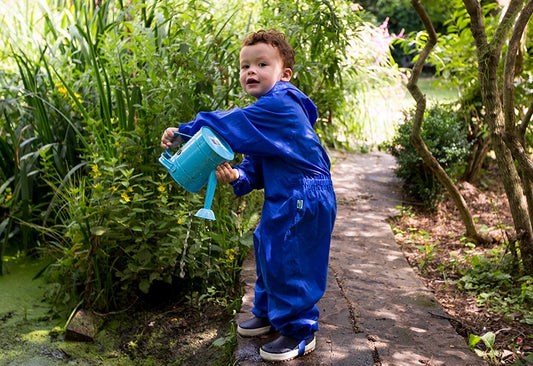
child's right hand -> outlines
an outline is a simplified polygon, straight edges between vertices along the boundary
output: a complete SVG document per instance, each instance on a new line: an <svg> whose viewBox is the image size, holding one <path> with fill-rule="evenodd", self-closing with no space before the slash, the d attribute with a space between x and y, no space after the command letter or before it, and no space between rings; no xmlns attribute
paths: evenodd
<svg viewBox="0 0 533 366"><path fill-rule="evenodd" d="M236 169L232 168L230 164L226 162L216 167L216 176L218 181L222 183L231 183L239 179L239 171Z"/></svg>
<svg viewBox="0 0 533 366"><path fill-rule="evenodd" d="M180 135L176 136L175 137L175 132L179 132L179 129L175 127L168 127L164 132L161 138L161 147L165 149L168 149L176 147L183 141Z"/></svg>

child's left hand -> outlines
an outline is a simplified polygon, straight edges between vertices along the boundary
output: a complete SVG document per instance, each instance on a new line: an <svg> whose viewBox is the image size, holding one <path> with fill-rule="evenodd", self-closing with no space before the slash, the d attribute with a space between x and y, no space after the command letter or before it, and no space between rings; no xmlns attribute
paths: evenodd
<svg viewBox="0 0 533 366"><path fill-rule="evenodd" d="M180 135L175 136L175 133L179 132L179 129L175 127L168 127L164 132L161 138L161 147L165 149L174 148L178 146L183 141Z"/></svg>
<svg viewBox="0 0 533 366"><path fill-rule="evenodd" d="M226 162L216 167L216 176L218 181L222 183L231 183L239 179L239 171L236 169L232 168L230 164Z"/></svg>

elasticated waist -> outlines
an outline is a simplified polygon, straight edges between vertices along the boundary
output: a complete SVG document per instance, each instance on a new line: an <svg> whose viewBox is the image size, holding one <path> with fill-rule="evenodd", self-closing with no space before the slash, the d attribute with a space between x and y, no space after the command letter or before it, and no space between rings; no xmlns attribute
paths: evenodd
<svg viewBox="0 0 533 366"><path fill-rule="evenodd" d="M304 186L310 187L311 186L332 186L332 181L330 176L322 175L318 175L320 176L310 177L304 177L300 179L300 184Z"/></svg>

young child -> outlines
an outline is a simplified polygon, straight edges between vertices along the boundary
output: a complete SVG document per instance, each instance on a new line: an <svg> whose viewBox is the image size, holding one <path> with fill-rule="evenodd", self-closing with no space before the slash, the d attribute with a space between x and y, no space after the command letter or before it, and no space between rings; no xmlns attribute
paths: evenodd
<svg viewBox="0 0 533 366"><path fill-rule="evenodd" d="M290 82L296 55L283 34L272 29L268 31L261 30L250 35L244 40L240 53L240 81L244 90L258 100L244 109L235 108L229 111L200 112L191 122L165 130L160 143L164 149L176 144L174 131L193 136L202 126L209 126L227 141L234 151L245 155L242 164L232 167L227 163L217 167L217 180L231 184L237 197L244 195L255 189L264 189L264 203L260 222L254 233L254 245L257 275L253 313L254 317L238 325L237 332L242 336L256 336L279 330L280 337L260 348L260 356L267 361L288 360L313 351L316 343L314 334L318 329L319 311L316 304L325 293L331 235L336 214L336 200L330 176L330 161L313 128L317 118L316 105Z"/></svg>

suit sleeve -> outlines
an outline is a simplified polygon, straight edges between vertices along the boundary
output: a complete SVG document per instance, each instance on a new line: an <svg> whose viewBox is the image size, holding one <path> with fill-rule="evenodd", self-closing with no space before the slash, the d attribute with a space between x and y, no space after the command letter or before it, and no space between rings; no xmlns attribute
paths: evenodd
<svg viewBox="0 0 533 366"><path fill-rule="evenodd" d="M231 184L233 186L234 192L236 196L242 196L250 192L255 189L262 189L264 186L262 170L262 166L257 160L257 159L251 156L246 156L243 160L241 164L233 167L239 171L239 179Z"/></svg>

